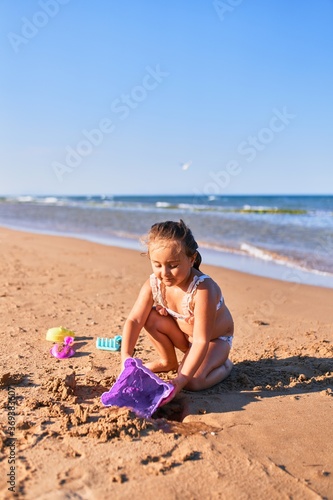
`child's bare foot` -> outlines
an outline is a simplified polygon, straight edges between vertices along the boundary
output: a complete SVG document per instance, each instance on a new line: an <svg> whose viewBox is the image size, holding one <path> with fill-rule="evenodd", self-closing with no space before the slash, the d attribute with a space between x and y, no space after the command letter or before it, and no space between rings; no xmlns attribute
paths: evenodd
<svg viewBox="0 0 333 500"><path fill-rule="evenodd" d="M153 372L166 372L176 370L178 369L178 364L174 364L170 362L161 360L162 359L159 359L154 361L150 362L144 364L144 366Z"/></svg>

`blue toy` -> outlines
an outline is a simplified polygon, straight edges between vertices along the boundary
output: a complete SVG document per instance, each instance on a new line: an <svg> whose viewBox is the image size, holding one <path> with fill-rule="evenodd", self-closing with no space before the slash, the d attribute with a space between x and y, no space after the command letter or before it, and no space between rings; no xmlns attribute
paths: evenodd
<svg viewBox="0 0 333 500"><path fill-rule="evenodd" d="M123 336L117 335L113 338L102 338L98 337L96 340L96 346L98 349L112 351L119 351L121 347L121 343L122 337Z"/></svg>

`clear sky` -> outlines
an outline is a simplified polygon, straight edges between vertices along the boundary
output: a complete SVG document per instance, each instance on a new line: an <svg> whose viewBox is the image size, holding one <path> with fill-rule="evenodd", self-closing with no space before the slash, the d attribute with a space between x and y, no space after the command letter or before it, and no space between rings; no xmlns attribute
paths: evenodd
<svg viewBox="0 0 333 500"><path fill-rule="evenodd" d="M1 50L0 86L1 94L1 123L0 194L331 194L333 183L333 106L333 0L195 0L2 0L0 8Z"/></svg>

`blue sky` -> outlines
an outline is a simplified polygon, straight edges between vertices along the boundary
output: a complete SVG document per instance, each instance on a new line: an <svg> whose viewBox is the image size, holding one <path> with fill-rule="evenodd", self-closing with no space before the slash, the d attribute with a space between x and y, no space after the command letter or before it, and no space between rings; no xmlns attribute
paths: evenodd
<svg viewBox="0 0 333 500"><path fill-rule="evenodd" d="M0 7L1 49L1 159L0 194L314 194L332 194L333 71L332 67L333 39L333 0L221 0L217 1L193 0L96 0L27 0L23 1L3 0Z"/></svg>

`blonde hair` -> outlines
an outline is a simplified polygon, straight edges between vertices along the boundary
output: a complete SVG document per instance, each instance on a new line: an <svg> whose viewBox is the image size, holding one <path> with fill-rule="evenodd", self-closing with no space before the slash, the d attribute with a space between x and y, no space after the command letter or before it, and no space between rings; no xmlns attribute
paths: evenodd
<svg viewBox="0 0 333 500"><path fill-rule="evenodd" d="M188 257L195 257L193 267L198 270L202 260L200 253L198 251L198 245L194 238L190 228L186 225L181 218L179 222L167 221L153 224L146 238L145 242L149 248L150 244L157 240L175 240L180 242L185 252Z"/></svg>

